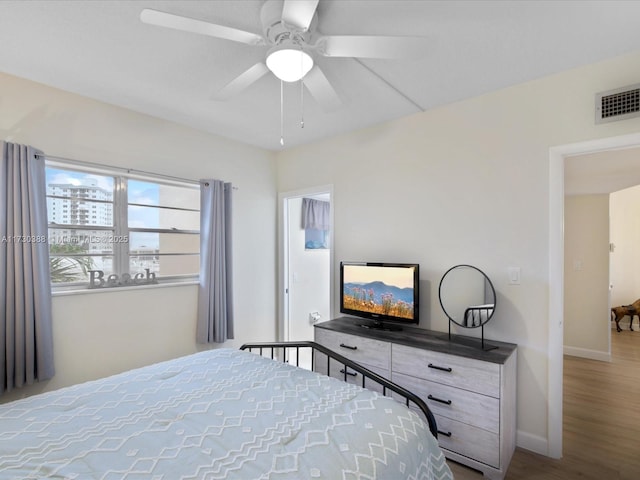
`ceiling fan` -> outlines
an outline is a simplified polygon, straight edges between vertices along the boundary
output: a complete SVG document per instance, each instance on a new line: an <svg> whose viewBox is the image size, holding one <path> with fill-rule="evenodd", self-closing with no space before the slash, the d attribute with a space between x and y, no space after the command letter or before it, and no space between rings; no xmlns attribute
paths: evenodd
<svg viewBox="0 0 640 480"><path fill-rule="evenodd" d="M424 48L424 37L406 36L328 35L321 35L317 32L318 16L317 7L320 0L266 0L261 10L262 35L226 26L145 8L140 15L141 21L148 24L180 30L262 47L270 47L266 54L265 61L256 63L215 93L213 99L225 100L243 91L270 71L283 82L292 82L302 80L304 85L325 111L333 111L341 105L340 99L332 85L314 60L314 56L332 57L381 58L405 58L419 55Z"/></svg>

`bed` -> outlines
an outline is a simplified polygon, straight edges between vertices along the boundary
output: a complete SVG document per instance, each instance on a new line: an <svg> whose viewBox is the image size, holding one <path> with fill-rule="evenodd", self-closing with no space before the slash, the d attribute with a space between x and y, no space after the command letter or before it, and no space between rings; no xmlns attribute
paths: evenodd
<svg viewBox="0 0 640 480"><path fill-rule="evenodd" d="M143 479L148 480L201 479L452 479L451 473L428 423L406 406L386 396L290 364L285 355L270 353L276 360L252 352L225 348L205 351L105 378L0 405L0 479Z"/></svg>
<svg viewBox="0 0 640 480"><path fill-rule="evenodd" d="M466 309L464 313L464 327L476 327L484 325L492 316L495 305L493 304L486 304L480 305L471 306Z"/></svg>

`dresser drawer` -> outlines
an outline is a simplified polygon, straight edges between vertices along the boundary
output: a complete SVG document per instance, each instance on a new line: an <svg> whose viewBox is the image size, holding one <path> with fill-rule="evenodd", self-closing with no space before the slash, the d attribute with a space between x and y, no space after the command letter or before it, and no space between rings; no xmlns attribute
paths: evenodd
<svg viewBox="0 0 640 480"><path fill-rule="evenodd" d="M465 456L494 467L500 466L500 454L499 435L457 421L449 418L436 415L436 421L439 433L438 440L440 447Z"/></svg>
<svg viewBox="0 0 640 480"><path fill-rule="evenodd" d="M392 372L399 372L415 377L499 398L500 394L500 365L437 352L394 344L392 354Z"/></svg>
<svg viewBox="0 0 640 480"><path fill-rule="evenodd" d="M344 381L346 375L346 383L353 384L362 387L362 375L358 372L347 367L332 358L329 365L330 371L330 376L338 379ZM327 375L327 364L326 355L317 352L314 364L314 370L319 373ZM364 367L386 378L389 378L389 370L370 365L360 364ZM381 385L370 379L365 379L365 388L382 393L383 389ZM387 395L392 393L388 390Z"/></svg>
<svg viewBox="0 0 640 480"><path fill-rule="evenodd" d="M391 343L328 330L319 328L315 328L315 341L328 348L342 355L359 363L388 370L390 366Z"/></svg>
<svg viewBox="0 0 640 480"><path fill-rule="evenodd" d="M468 457L486 464L493 467L498 467L500 458L500 439L498 434L442 416L434 414L438 432L438 442L440 447L463 456ZM416 406L411 406L412 411L416 412L426 423L428 423L423 413Z"/></svg>
<svg viewBox="0 0 640 480"><path fill-rule="evenodd" d="M391 377L394 382L408 389L422 398L435 415L441 416L483 429L493 433L499 433L500 403L498 399L488 396L429 381L419 380L406 375L394 372Z"/></svg>

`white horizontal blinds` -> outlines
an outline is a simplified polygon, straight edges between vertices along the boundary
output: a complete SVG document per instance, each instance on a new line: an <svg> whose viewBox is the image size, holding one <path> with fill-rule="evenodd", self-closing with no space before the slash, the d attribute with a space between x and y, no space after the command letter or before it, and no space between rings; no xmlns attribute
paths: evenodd
<svg viewBox="0 0 640 480"><path fill-rule="evenodd" d="M200 196L198 188L188 188L155 182L130 179L128 183L128 224L130 235L129 268L135 270L141 267L147 268L150 261L157 276L174 276L193 275L199 273L200 249L199 241L200 223Z"/></svg>
<svg viewBox="0 0 640 480"><path fill-rule="evenodd" d="M199 271L199 190L197 184L152 178L143 178L139 173L132 178L117 169L109 173L108 168L84 167L76 162L66 166L61 160L47 163L47 192L50 246L50 251L60 268L51 274L55 285L85 285L90 279L89 270L101 270L105 278L112 274L120 276L124 274L153 273L158 281L195 278Z"/></svg>

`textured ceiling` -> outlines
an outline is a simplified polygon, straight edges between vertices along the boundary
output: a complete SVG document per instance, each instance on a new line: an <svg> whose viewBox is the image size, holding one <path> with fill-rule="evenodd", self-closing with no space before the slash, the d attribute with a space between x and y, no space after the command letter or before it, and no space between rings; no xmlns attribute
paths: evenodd
<svg viewBox="0 0 640 480"><path fill-rule="evenodd" d="M640 49L640 38L637 21L640 16L640 2L630 1L348 1L321 0L318 9L318 32L325 34L417 35L426 37L428 46L419 58L404 60L382 60L339 58L316 58L344 104L337 110L326 114L308 94L301 105L300 84L284 85L284 149L358 129L537 78ZM259 16L262 1L0 1L0 71L268 149L280 150L280 83L269 73L239 95L223 102L211 100L212 94L256 62L263 61L268 49L144 24L139 19L140 10L147 7L262 34ZM305 128L299 128L302 114Z"/></svg>

